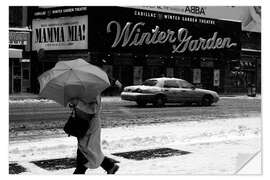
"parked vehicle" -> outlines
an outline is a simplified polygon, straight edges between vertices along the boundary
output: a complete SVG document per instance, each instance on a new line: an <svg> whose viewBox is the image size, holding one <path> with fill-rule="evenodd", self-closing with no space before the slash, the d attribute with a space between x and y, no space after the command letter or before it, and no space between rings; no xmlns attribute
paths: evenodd
<svg viewBox="0 0 270 180"><path fill-rule="evenodd" d="M143 85L139 85L129 86L125 87L121 95L121 100L136 101L139 106L143 106L147 104L147 103L151 103L155 106L162 106L166 103L179 103L190 104L195 103L199 104L203 106L209 106L219 101L219 95L214 91L197 88L190 83L182 79L172 78L168 78L164 77L162 78L154 78L148 79L141 84Z"/></svg>

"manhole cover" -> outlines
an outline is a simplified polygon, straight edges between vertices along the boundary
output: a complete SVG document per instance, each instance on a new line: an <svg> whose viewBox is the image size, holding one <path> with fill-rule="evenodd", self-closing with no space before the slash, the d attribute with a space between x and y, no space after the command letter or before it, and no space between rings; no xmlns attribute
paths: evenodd
<svg viewBox="0 0 270 180"><path fill-rule="evenodd" d="M23 172L26 172L26 169L25 168L21 166L16 163L11 163L13 164L9 164L9 174L19 174Z"/></svg>
<svg viewBox="0 0 270 180"><path fill-rule="evenodd" d="M55 159L47 160L35 161L31 162L38 166L44 169L48 170L52 170L67 169L76 167L76 159L72 158L64 158L60 159Z"/></svg>
<svg viewBox="0 0 270 180"><path fill-rule="evenodd" d="M150 149L144 150L132 151L119 153L115 153L112 155L120 156L129 159L141 160L145 160L155 158L159 158L173 156L189 154L191 152L174 149L168 148L159 148L157 149Z"/></svg>

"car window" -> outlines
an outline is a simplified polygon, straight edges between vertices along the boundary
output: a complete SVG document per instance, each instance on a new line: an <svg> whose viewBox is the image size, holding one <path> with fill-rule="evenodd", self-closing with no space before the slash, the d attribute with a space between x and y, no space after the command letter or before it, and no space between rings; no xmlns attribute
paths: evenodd
<svg viewBox="0 0 270 180"><path fill-rule="evenodd" d="M179 82L181 87L184 88L190 88L194 87L192 84L186 81L181 81Z"/></svg>
<svg viewBox="0 0 270 180"><path fill-rule="evenodd" d="M142 85L151 86L155 86L157 84L157 80L147 80L143 82Z"/></svg>
<svg viewBox="0 0 270 180"><path fill-rule="evenodd" d="M165 81L164 82L164 88L179 88L179 87L178 83L174 80L167 80Z"/></svg>

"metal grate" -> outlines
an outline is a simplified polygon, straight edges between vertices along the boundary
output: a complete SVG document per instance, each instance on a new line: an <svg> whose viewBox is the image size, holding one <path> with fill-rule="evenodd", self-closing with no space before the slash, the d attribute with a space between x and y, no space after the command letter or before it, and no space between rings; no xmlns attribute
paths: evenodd
<svg viewBox="0 0 270 180"><path fill-rule="evenodd" d="M60 159L53 159L47 160L35 161L31 162L38 166L44 169L48 170L52 170L67 169L76 167L76 159L72 158L64 158Z"/></svg>
<svg viewBox="0 0 270 180"><path fill-rule="evenodd" d="M155 149L150 149L134 151L125 152L112 154L112 155L119 156L129 159L140 160L144 160L156 158L161 158L165 157L183 155L191 153L191 152L174 149L168 148L159 148ZM55 159L36 161L32 161L32 163L44 169L48 170L52 170L67 169L76 167L76 159L72 158L63 158L59 159Z"/></svg>
<svg viewBox="0 0 270 180"><path fill-rule="evenodd" d="M150 149L144 150L132 151L119 153L115 153L112 155L118 156L125 157L123 158L138 160L144 160L156 158L161 158L165 157L174 156L183 155L191 153L191 152L174 149L168 148L158 148L156 149Z"/></svg>
<svg viewBox="0 0 270 180"><path fill-rule="evenodd" d="M21 166L16 163L11 163L13 164L9 164L9 174L19 174L23 172L26 172L26 169L25 168Z"/></svg>

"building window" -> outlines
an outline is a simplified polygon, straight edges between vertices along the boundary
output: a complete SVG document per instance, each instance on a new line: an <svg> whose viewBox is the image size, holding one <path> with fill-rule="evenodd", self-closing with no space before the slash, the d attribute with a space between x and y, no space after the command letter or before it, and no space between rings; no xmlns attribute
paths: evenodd
<svg viewBox="0 0 270 180"><path fill-rule="evenodd" d="M166 68L166 76L169 77L174 77L174 69L172 68Z"/></svg>
<svg viewBox="0 0 270 180"><path fill-rule="evenodd" d="M12 6L10 7L9 8L9 27L22 27L22 18L23 16L22 17L23 10L22 12L22 7L18 6Z"/></svg>

